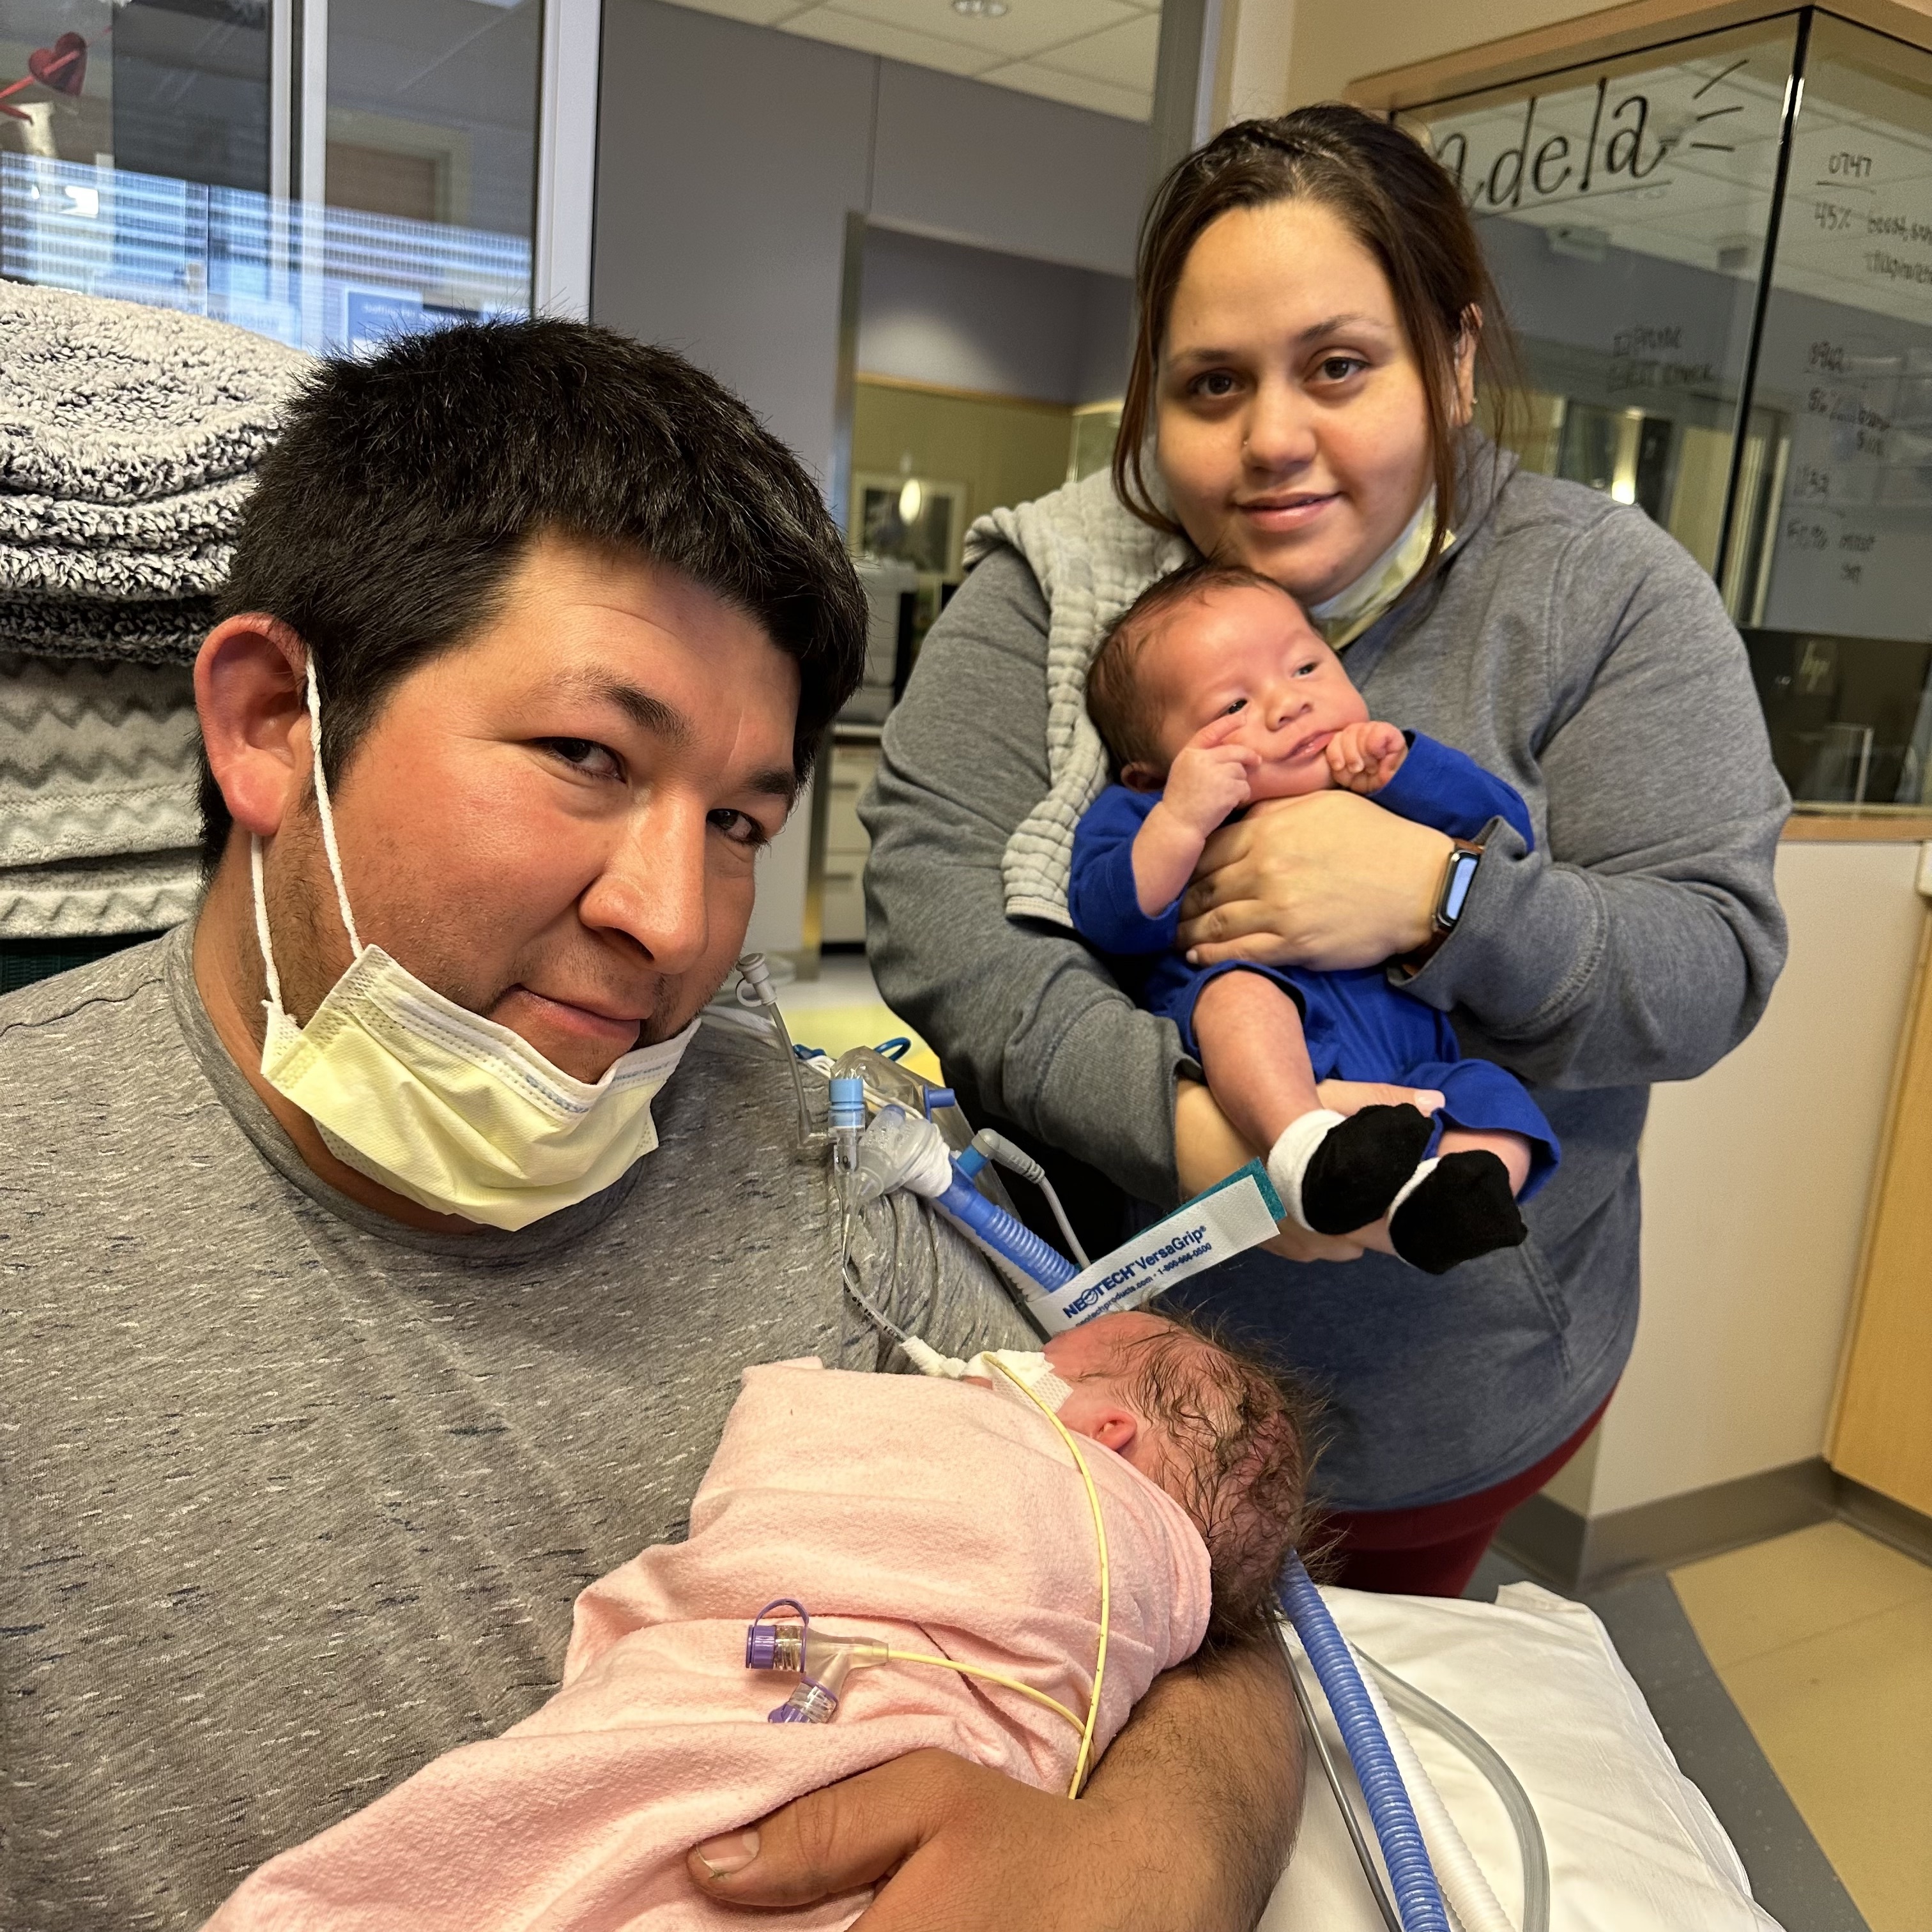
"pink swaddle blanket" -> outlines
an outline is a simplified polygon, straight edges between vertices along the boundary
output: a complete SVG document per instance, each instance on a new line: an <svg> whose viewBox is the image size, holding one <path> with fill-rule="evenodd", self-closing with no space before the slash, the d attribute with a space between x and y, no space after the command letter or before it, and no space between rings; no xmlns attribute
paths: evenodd
<svg viewBox="0 0 1932 1932"><path fill-rule="evenodd" d="M970 1385L905 1376L828 1372L813 1360L750 1368L692 1509L688 1541L649 1549L579 1596L561 1689L504 1736L452 1750L363 1810L261 1867L211 1920L207 1932L316 1928L563 1932L849 1925L863 1905L851 1896L790 1912L746 1915L711 1903L689 1882L683 1859L692 1845L755 1820L788 1800L918 1748L940 1746L1046 1789L1065 1789L1078 1741L1064 1720L1011 1691L946 1670L895 1663L853 1672L831 1724L773 1726L765 1719L796 1682L744 1668L746 1624L772 1598L797 1597L827 1629L986 1665L1085 1712L1099 1630L1098 1552L1085 1490L1061 1437L1032 1405ZM1108 1526L1112 1591L1111 1636L1095 1748L1112 1738L1156 1676L1197 1648L1210 1615L1208 1552L1186 1512L1118 1454L1082 1441Z"/></svg>

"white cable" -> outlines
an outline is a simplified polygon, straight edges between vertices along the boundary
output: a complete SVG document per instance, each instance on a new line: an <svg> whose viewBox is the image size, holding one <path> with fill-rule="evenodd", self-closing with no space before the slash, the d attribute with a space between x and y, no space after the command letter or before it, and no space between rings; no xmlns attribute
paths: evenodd
<svg viewBox="0 0 1932 1932"><path fill-rule="evenodd" d="M1427 1774L1408 1738L1370 1674L1364 1672L1362 1681L1396 1761L1442 1890L1465 1932L1516 1932Z"/></svg>
<svg viewBox="0 0 1932 1932"><path fill-rule="evenodd" d="M1082 1269L1090 1265L1089 1257L1075 1233L1059 1198L1042 1164L994 1130L983 1128L974 1135L972 1145L992 1160L1036 1186L1045 1197L1070 1251Z"/></svg>

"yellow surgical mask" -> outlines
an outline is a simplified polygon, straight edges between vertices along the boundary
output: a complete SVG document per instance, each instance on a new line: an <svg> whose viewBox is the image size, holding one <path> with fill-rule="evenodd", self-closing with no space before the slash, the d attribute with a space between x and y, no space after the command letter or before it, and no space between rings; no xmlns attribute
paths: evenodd
<svg viewBox="0 0 1932 1932"><path fill-rule="evenodd" d="M330 1151L358 1172L429 1209L514 1231L602 1192L658 1144L650 1104L674 1072L700 1021L668 1041L625 1054L592 1085L564 1073L512 1030L460 1006L418 980L380 948L362 944L350 910L321 763L319 693L311 663L307 682L317 804L330 872L354 959L303 1027L284 1010L266 910L261 841L251 838L251 869L257 933L268 985L262 1076L313 1120Z"/></svg>

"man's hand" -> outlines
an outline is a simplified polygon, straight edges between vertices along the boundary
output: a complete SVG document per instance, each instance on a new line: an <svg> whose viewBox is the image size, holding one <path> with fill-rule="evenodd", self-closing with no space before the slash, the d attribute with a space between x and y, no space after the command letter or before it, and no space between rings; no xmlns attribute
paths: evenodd
<svg viewBox="0 0 1932 1932"><path fill-rule="evenodd" d="M1324 753L1337 787L1366 796L1378 790L1392 779L1407 754L1408 740L1400 728L1383 722L1370 721L1346 726L1328 742Z"/></svg>
<svg viewBox="0 0 1932 1932"><path fill-rule="evenodd" d="M875 1884L881 1888L859 1923L859 1932L1126 1932L1121 1896L1107 1880L1130 1855L1135 1827L1094 1796L1070 1802L940 1750L925 1750L886 1763L796 1801L761 1822L754 1833L730 1833L692 1853L689 1868L704 1891L718 1900L768 1907L797 1906ZM1136 1905L1130 1916L1136 1927L1193 1924L1193 1919L1144 1917ZM754 1838L757 1854L737 1870L721 1871Z"/></svg>
<svg viewBox="0 0 1932 1932"><path fill-rule="evenodd" d="M1183 1666L1158 1680L1105 1756L1084 1796L1070 1802L938 1750L916 1751L793 1802L748 1832L730 1833L693 1851L688 1867L699 1888L716 1900L754 1907L794 1906L878 1886L856 1932L1244 1932L1256 1923L1286 1862L1299 1818L1302 1786L1300 1736L1278 1652L1271 1643Z"/></svg>
<svg viewBox="0 0 1932 1932"><path fill-rule="evenodd" d="M1249 801L1250 774L1261 762L1260 754L1249 746L1228 742L1247 720L1241 712L1217 716L1192 737L1172 761L1160 806L1204 842L1233 812Z"/></svg>

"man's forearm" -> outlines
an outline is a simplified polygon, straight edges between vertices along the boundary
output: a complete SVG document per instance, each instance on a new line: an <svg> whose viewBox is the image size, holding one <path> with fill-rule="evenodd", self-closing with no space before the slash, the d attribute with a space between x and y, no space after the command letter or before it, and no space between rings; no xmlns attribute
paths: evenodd
<svg viewBox="0 0 1932 1932"><path fill-rule="evenodd" d="M1158 1678L1104 1756L1089 1786L1089 1798L1127 1817L1144 1814L1149 1839L1171 1846L1180 1895L1198 1900L1199 1917L1161 1926L1160 1932L1232 1932L1256 1924L1285 1868L1300 1824L1303 1799L1303 1742L1283 1656L1272 1640L1199 1658Z"/></svg>

